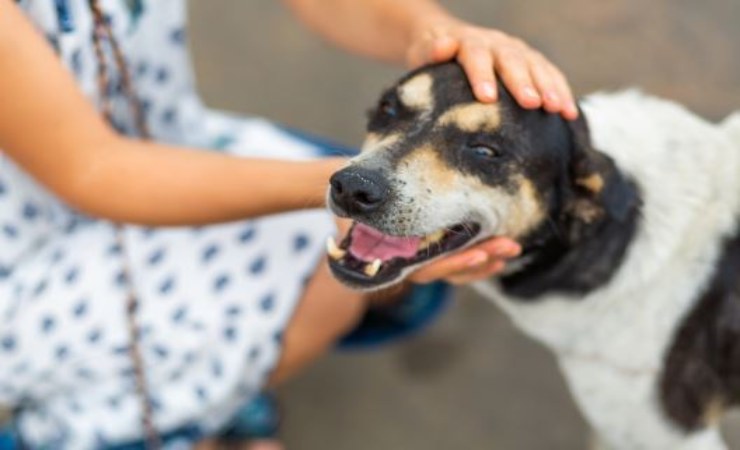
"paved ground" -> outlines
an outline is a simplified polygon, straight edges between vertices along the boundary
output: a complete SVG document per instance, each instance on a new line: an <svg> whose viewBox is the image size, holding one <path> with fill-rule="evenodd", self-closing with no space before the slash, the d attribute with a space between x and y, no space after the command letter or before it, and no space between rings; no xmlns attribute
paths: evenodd
<svg viewBox="0 0 740 450"><path fill-rule="evenodd" d="M380 353L355 355L333 354L281 391L288 411L285 434L291 450L338 449L367 450L463 449L570 450L584 447L587 432L564 387L551 355L521 336L496 309L466 291L441 322L423 336ZM738 55L740 4L737 0L614 0L609 2L532 0L525 2L510 0L452 0L445 2L462 16L521 35L553 58L566 70L579 93L634 85L678 100L715 120L740 107L740 59ZM355 145L362 135L364 112L384 86L390 83L401 71L350 57L327 47L297 26L276 1L207 0L193 3L193 40L200 85L209 105L265 116ZM740 420L727 427L736 448L740 448Z"/></svg>

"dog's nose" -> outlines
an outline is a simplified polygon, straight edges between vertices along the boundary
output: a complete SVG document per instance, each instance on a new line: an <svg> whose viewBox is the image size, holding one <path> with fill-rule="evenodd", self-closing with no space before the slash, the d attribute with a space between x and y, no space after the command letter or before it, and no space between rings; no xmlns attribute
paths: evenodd
<svg viewBox="0 0 740 450"><path fill-rule="evenodd" d="M364 214L371 213L378 210L388 198L390 189L387 181L380 171L349 167L334 174L330 179L331 191L331 197L334 203L349 214L358 213Z"/></svg>

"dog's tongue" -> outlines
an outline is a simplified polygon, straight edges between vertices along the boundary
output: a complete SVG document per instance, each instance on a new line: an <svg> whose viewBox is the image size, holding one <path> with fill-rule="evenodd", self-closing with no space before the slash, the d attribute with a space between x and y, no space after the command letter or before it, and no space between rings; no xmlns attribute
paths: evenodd
<svg viewBox="0 0 740 450"><path fill-rule="evenodd" d="M397 257L406 258L413 257L417 252L422 238L416 237L399 237L387 235L371 227L360 223L356 223L352 230L351 239L349 250L354 257L367 262L371 262L378 259L384 262Z"/></svg>

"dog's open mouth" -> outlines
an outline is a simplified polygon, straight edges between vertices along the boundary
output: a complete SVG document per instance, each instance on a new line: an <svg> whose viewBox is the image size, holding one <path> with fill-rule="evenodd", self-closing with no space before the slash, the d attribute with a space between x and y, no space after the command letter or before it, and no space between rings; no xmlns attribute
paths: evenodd
<svg viewBox="0 0 740 450"><path fill-rule="evenodd" d="M353 286L370 288L395 281L406 267L413 266L460 248L474 239L480 233L480 225L473 223L466 223L447 228L425 236L392 236L359 222L355 222L346 237L338 244L330 237L327 243L327 249L331 269L340 280Z"/></svg>

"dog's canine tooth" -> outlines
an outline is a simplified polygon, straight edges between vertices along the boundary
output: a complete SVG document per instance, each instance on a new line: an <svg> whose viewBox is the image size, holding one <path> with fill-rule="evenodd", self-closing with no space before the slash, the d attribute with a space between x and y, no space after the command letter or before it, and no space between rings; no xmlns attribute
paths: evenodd
<svg viewBox="0 0 740 450"><path fill-rule="evenodd" d="M367 264L364 269L364 273L368 276L370 277L374 277L379 271L383 262L379 259L375 259L372 263Z"/></svg>
<svg viewBox="0 0 740 450"><path fill-rule="evenodd" d="M426 236L425 240L427 240L431 243L435 243L441 240L445 235L445 231L443 230L439 230L435 232L427 236Z"/></svg>
<svg viewBox="0 0 740 450"><path fill-rule="evenodd" d="M326 247L328 255L335 260L340 260L346 255L346 251L341 249L336 243L335 239L331 235L327 239Z"/></svg>

